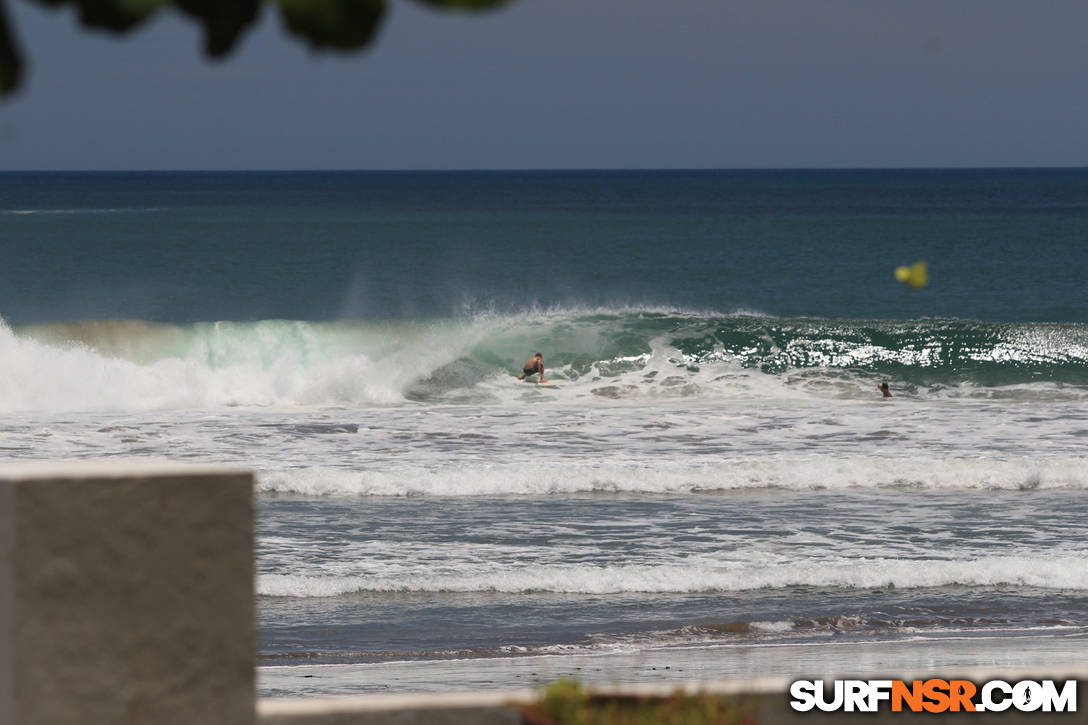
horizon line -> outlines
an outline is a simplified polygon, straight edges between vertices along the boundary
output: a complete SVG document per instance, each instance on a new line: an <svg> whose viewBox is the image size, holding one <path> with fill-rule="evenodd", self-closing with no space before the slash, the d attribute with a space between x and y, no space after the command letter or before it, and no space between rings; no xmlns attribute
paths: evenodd
<svg viewBox="0 0 1088 725"><path fill-rule="evenodd" d="M112 168L24 169L0 170L0 175L48 173L69 174L98 173L371 173L375 174L442 173L571 173L718 172L855 172L878 171L1025 171L1048 170L1087 170L1088 165L960 166L806 166L670 167L582 167L436 168L254 168Z"/></svg>

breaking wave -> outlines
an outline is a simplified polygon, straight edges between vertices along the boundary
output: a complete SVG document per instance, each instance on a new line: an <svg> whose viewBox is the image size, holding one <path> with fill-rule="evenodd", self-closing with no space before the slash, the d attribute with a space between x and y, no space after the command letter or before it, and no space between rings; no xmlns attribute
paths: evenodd
<svg viewBox="0 0 1088 725"><path fill-rule="evenodd" d="M913 589L954 586L987 587L1009 586L1061 590L1088 591L1088 573L1082 555L1050 556L990 556L967 560L861 558L832 561L807 560L780 564L769 562L740 566L726 566L674 564L605 566L582 564L505 567L476 571L424 572L394 576L333 576L286 574L266 574L258 577L258 594L265 596L290 597L329 597L362 592L465 592L610 594L629 593L722 593L797 587L876 589L886 588Z"/></svg>
<svg viewBox="0 0 1088 725"><path fill-rule="evenodd" d="M1088 489L1088 462L1084 458L1050 459L1031 458L1016 460L929 458L876 458L861 455L851 458L785 458L768 455L739 460L726 460L698 465L619 465L578 463L457 465L393 470L352 470L325 468L304 468L260 472L256 489L263 493L315 496L530 496L608 493L675 494L761 489L804 490L836 490L856 488L905 488L927 490L962 489L1003 490Z"/></svg>
<svg viewBox="0 0 1088 725"><path fill-rule="evenodd" d="M553 396L606 400L651 400L659 398L763 398L870 399L875 383L889 380L899 397L1034 400L1088 400L1088 325L1069 323L990 323L956 320L884 321L774 318L753 314L682 313L656 310L620 309L616 310L565 310L523 315L483 315L446 321L350 322L265 321L246 323L222 322L179 325L117 320L10 327L0 323L0 348L8 373L0 384L0 411L200 409L228 406L382 406L418 403L488 403L521 400L530 388L514 384L511 376L536 349L544 352L548 375L561 385Z"/></svg>

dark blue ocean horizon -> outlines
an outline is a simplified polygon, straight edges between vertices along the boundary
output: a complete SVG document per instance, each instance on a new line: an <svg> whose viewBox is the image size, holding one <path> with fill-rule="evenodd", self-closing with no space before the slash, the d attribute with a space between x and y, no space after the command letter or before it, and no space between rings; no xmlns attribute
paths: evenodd
<svg viewBox="0 0 1088 725"><path fill-rule="evenodd" d="M1088 297L1082 290L1088 270L1088 169L992 169L591 171L6 172L0 175L0 235L7 255L0 276L0 317L13 324L101 319L139 319L163 322L280 319L443 319L486 310L645 307L730 313L743 310L772 316L865 319L955 318L994 321L1088 322ZM932 283L922 291L907 290L891 278L895 266L928 260Z"/></svg>

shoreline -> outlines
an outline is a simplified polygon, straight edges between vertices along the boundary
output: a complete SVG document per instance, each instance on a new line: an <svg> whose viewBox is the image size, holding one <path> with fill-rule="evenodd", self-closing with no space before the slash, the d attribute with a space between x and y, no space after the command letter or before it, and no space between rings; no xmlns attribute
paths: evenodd
<svg viewBox="0 0 1088 725"><path fill-rule="evenodd" d="M1039 635L948 638L917 640L724 645L599 654L552 654L497 658L406 661L355 664L275 665L257 667L257 691L260 698L375 694L380 693L445 693L467 691L538 689L558 679L574 679L593 686L676 685L734 679L896 675L908 672L931 676L956 676L980 670L1083 671L1088 667L1088 632L1071 635Z"/></svg>

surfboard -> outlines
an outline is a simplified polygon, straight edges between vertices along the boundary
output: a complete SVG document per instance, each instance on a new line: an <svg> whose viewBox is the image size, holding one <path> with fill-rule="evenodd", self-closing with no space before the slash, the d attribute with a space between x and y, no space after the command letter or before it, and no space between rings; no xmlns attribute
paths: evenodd
<svg viewBox="0 0 1088 725"><path fill-rule="evenodd" d="M525 380L517 376L514 376L519 382L523 382L543 387L553 388L557 388L560 386L553 381L549 380L544 382L539 382L532 380Z"/></svg>

